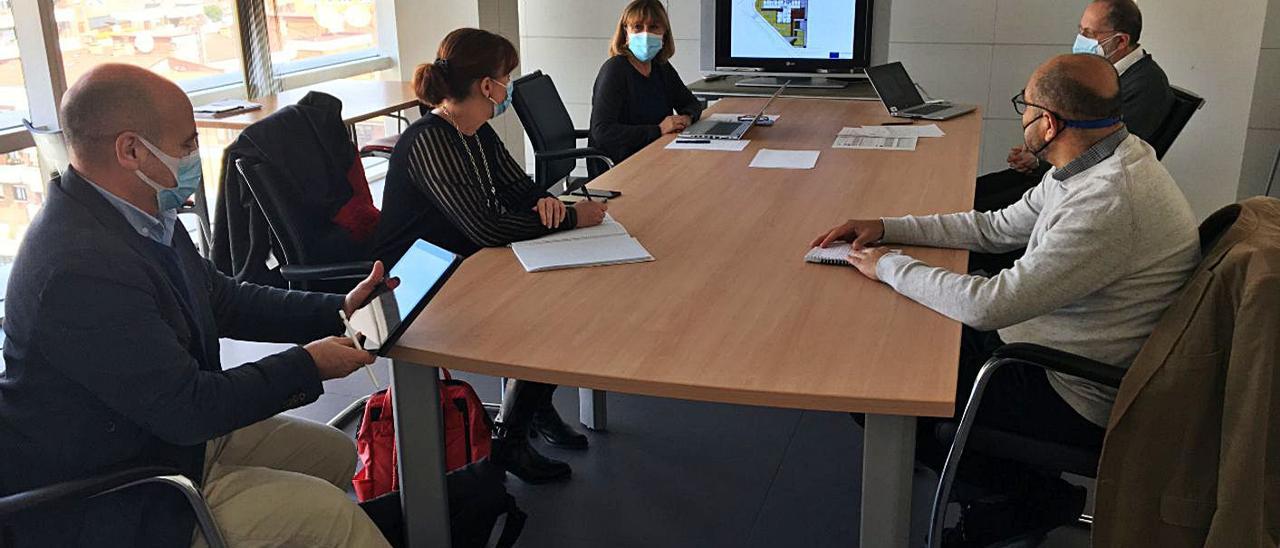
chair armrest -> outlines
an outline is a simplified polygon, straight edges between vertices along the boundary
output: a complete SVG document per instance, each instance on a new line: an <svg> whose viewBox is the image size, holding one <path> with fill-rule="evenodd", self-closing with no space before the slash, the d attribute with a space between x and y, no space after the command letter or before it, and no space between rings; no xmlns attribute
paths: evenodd
<svg viewBox="0 0 1280 548"><path fill-rule="evenodd" d="M928 547L935 548L941 547L941 536L952 486L970 434L974 426L981 401L989 382L999 368L1009 364L1030 365L1093 381L1115 388L1120 386L1125 370L1070 353L1030 343L1010 343L996 349L989 360L982 366L978 373L954 435L950 450L940 474L940 478L933 502Z"/></svg>
<svg viewBox="0 0 1280 548"><path fill-rule="evenodd" d="M178 471L169 467L147 466L120 470L80 479L68 481L0 497L0 522L21 512L35 510L45 506L61 502L79 501L156 477L179 475Z"/></svg>
<svg viewBox="0 0 1280 548"><path fill-rule="evenodd" d="M993 359L1009 359L1099 383L1115 388L1120 386L1125 370L1117 367L1059 350L1039 345L1027 343L1011 343L998 348L993 354Z"/></svg>
<svg viewBox="0 0 1280 548"><path fill-rule="evenodd" d="M574 129L574 135L575 139L585 139L589 138L589 130L583 129Z"/></svg>
<svg viewBox="0 0 1280 548"><path fill-rule="evenodd" d="M321 265L285 265L280 267L280 274L287 281L308 281L331 280L362 278L368 276L373 267L373 262L366 261L339 263Z"/></svg>
<svg viewBox="0 0 1280 548"><path fill-rule="evenodd" d="M539 152L535 153L535 158L547 161L551 161L589 158L598 159L606 163L609 168L613 168L613 162L604 152L594 148L588 147L569 149Z"/></svg>

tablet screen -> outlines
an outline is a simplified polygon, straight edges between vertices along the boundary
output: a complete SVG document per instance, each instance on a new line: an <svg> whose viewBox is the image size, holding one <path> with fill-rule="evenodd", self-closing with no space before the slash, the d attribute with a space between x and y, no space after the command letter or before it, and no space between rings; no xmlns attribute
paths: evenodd
<svg viewBox="0 0 1280 548"><path fill-rule="evenodd" d="M399 286L388 295L394 298L380 299L387 324L387 333L396 333L403 322L412 321L411 315L419 303L423 301L451 270L457 256L424 240L417 240L391 269L390 277L399 278Z"/></svg>
<svg viewBox="0 0 1280 548"><path fill-rule="evenodd" d="M388 278L399 278L400 282L395 289L387 290L385 286L380 286L368 304L355 311L350 317L340 314L347 328L347 336L361 348L383 355L391 348L440 288L462 261L460 257L422 240L417 240L391 269Z"/></svg>

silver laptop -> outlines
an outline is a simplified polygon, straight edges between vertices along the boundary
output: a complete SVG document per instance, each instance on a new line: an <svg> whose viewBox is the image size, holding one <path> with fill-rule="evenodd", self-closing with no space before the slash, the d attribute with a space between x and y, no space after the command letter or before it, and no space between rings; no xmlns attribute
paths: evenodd
<svg viewBox="0 0 1280 548"><path fill-rule="evenodd" d="M788 86L784 83L761 107L755 115L743 118L737 121L716 121L708 119L701 120L687 128L678 136L683 139L704 139L737 140L742 139L750 128L754 126L770 105Z"/></svg>
<svg viewBox="0 0 1280 548"><path fill-rule="evenodd" d="M926 102L921 96L914 83L900 62L893 63L867 68L866 73L875 91L891 116L906 118L917 118L931 120L947 120L975 110L976 106L952 104L948 102Z"/></svg>

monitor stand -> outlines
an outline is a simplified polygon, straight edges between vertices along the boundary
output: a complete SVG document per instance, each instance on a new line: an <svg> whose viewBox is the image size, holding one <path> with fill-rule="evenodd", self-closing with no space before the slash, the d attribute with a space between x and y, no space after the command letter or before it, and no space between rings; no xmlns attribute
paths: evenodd
<svg viewBox="0 0 1280 548"><path fill-rule="evenodd" d="M848 85L846 81L821 77L788 76L774 77L760 77L746 78L735 82L734 86L749 87L760 87L773 88L780 87L785 83L790 88L833 89L842 89Z"/></svg>

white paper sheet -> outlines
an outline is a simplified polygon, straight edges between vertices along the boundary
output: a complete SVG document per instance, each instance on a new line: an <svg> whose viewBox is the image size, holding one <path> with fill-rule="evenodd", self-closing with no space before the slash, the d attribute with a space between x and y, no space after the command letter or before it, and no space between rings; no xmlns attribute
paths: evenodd
<svg viewBox="0 0 1280 548"><path fill-rule="evenodd" d="M907 137L930 138L942 137L946 134L935 124L926 125L894 126L862 126L858 128L844 128L840 134L861 135L875 137Z"/></svg>
<svg viewBox="0 0 1280 548"><path fill-rule="evenodd" d="M875 137L856 134L845 134L841 132L832 144L832 148L878 150L911 151L915 151L917 144L918 137Z"/></svg>
<svg viewBox="0 0 1280 548"><path fill-rule="evenodd" d="M750 163L750 167L757 168L804 169L812 169L816 164L820 151L810 150L783 150L761 149Z"/></svg>
<svg viewBox="0 0 1280 548"><path fill-rule="evenodd" d="M682 139L673 140L673 141L663 148L670 150L702 150L721 151L738 152L744 150L750 142L749 140L733 140L711 139L706 143L679 143Z"/></svg>

